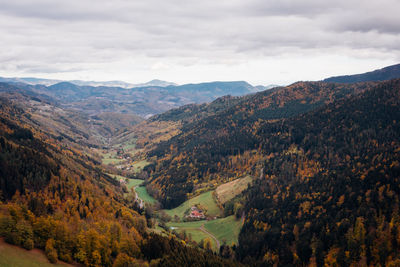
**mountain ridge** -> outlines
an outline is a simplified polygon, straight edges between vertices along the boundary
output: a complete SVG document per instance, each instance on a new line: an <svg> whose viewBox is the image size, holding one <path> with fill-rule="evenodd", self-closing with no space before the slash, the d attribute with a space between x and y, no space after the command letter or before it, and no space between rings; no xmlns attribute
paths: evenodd
<svg viewBox="0 0 400 267"><path fill-rule="evenodd" d="M372 71L364 73L351 75L338 76L327 78L322 81L326 82L349 83L361 82L376 81L381 81L399 78L400 76L400 64L396 64L379 69Z"/></svg>
<svg viewBox="0 0 400 267"><path fill-rule="evenodd" d="M219 97L226 95L232 95L236 96L250 94L259 90L244 81L232 81L230 82L210 82L204 83L162 87L156 86L139 87L130 89L126 89L119 87L114 87L100 86L96 87L90 86L81 86L68 82L62 82L51 85L52 86L16 84L20 87L38 93L47 95L55 99L67 108L79 110L84 113L94 115L100 112L109 112L134 114L146 118L166 111L170 109L193 103L203 103L212 101Z"/></svg>
<svg viewBox="0 0 400 267"><path fill-rule="evenodd" d="M136 84L117 80L113 81L95 81L73 80L68 80L50 79L30 77L0 77L0 82L13 83L25 83L31 85L41 85L50 86L59 83L64 82L68 82L80 86L98 86L119 87L129 89L137 87L152 86L166 87L172 85L177 85L176 83L155 79L144 83L140 83Z"/></svg>

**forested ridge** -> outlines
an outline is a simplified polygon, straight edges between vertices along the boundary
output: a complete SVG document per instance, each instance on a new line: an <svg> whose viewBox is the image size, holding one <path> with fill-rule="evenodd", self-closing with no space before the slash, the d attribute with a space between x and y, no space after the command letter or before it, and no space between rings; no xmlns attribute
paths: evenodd
<svg viewBox="0 0 400 267"><path fill-rule="evenodd" d="M399 215L400 171L400 123L400 79L384 83L375 88L351 99L334 103L314 112L279 123L266 123L259 128L258 133L262 152L270 155L264 162L264 171L262 175L246 193L246 221L240 235L239 258L257 259L259 264L264 263L284 265L301 265L311 263L320 266L326 265L349 266L353 264L368 265L395 266L399 265L400 225Z"/></svg>
<svg viewBox="0 0 400 267"><path fill-rule="evenodd" d="M400 64L395 64L397 65L388 66L384 68L365 73L359 74L331 77L323 80L326 82L349 83L359 82L372 81L382 81L399 78L400 70Z"/></svg>
<svg viewBox="0 0 400 267"><path fill-rule="evenodd" d="M312 110L331 102L357 94L372 87L375 83L364 83L347 85L317 82L299 82L287 87L279 87L235 100L236 104L230 105L216 113L211 113L198 119L188 119L181 128L181 133L165 141L158 144L148 153L149 157L156 156L157 160L153 167L147 168L153 172L151 183L159 199L167 208L176 206L183 202L196 188L207 187L234 176L238 177L249 172L253 173L262 168L257 164L263 156L253 152L258 150L260 141L256 134L261 122L278 120L292 117ZM167 119L167 116L159 116L160 119Z"/></svg>

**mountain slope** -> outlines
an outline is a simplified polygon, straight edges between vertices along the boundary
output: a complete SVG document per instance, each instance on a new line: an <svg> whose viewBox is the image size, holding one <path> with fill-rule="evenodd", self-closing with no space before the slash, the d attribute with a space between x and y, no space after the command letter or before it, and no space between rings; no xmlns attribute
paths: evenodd
<svg viewBox="0 0 400 267"><path fill-rule="evenodd" d="M103 173L101 164L85 153L85 145L73 146L74 141L55 138L54 133L48 133L35 123L31 111L24 105L18 105L5 98L0 98L0 235L7 242L29 249L36 247L44 250L49 260L54 263L58 259L68 262L78 262L86 266L137 266L146 266L154 259L153 266L172 266L174 262L187 266L208 264L212 266L235 266L239 264L219 257L210 252L186 246L172 236L166 237L150 233L147 227L151 225L151 221L144 216L131 199L124 196L126 189L115 179ZM17 89L5 92L12 98L28 101L29 96L23 94L23 90L16 87L7 87L2 89ZM32 96L31 101L40 101Z"/></svg>
<svg viewBox="0 0 400 267"><path fill-rule="evenodd" d="M230 177L238 177L247 173L249 164L254 164L259 160L257 155L247 155L246 162L240 159L240 154L259 149L258 139L253 135L262 121L272 121L292 117L315 109L323 105L361 92L374 85L372 84L342 85L317 82L300 82L287 87L276 88L234 100L232 105L227 105L214 114L206 113L188 123L184 123L180 129L180 133L169 139L158 144L147 153L149 157L157 156L157 163L148 169L154 172L150 182L159 193L158 197L166 207L172 207L178 205L187 198L188 194L195 194L196 188L207 188L215 182L222 182ZM167 119L169 114L175 114L183 117L181 110L174 110L155 118ZM208 110L212 110L212 106L220 106L218 102L209 104ZM190 109L184 114L191 114Z"/></svg>
<svg viewBox="0 0 400 267"><path fill-rule="evenodd" d="M398 262L400 241L398 237L400 224L398 207L400 188L400 79L383 83L375 88L350 99L333 103L316 111L293 118L281 123L263 123L258 132L261 153L270 156L263 161L263 171L256 182L246 193L246 221L240 236L238 255L248 263L255 259L259 264L301 265L313 262L319 266L328 265L348 266L352 264L358 264L363 266L396 264Z"/></svg>
<svg viewBox="0 0 400 267"><path fill-rule="evenodd" d="M246 97L216 114L202 117L198 120L183 116L181 132L170 139L157 144L148 154L159 158L146 169L151 173L151 186L165 206L172 207L201 190L208 190L228 177L239 177L248 174L258 178L244 193L243 199L239 200L244 207L235 209L236 216L245 218L236 253L240 260L254 266L355 266L396 266L400 260L400 228L399 205L400 181L400 79L379 83L340 84L318 83L297 83L287 88L280 88ZM171 112L156 118L172 119ZM183 115L182 110L177 110L177 115Z"/></svg>
<svg viewBox="0 0 400 267"><path fill-rule="evenodd" d="M372 81L383 81L393 79L400 78L400 64L396 64L398 65L394 65L390 66L377 70L361 74L352 75L338 76L328 78L323 81L325 82L349 83L363 82Z"/></svg>
<svg viewBox="0 0 400 267"><path fill-rule="evenodd" d="M27 89L23 86L0 83L0 95L13 103L20 108L27 111L30 115L29 120L25 118L24 123L34 126L40 126L41 131L45 132L55 138L69 140L71 144L96 147L107 145L110 138L124 128L129 127L143 121L143 119L133 114L110 113L104 112L94 115L90 115L66 108L52 97Z"/></svg>

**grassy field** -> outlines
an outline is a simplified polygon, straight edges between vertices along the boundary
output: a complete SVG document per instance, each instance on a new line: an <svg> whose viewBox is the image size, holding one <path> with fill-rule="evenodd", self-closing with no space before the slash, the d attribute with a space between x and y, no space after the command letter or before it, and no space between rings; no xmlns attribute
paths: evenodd
<svg viewBox="0 0 400 267"><path fill-rule="evenodd" d="M117 152L109 152L104 154L103 155L102 163L106 165L111 164L117 164L125 160L121 159L118 159L116 153Z"/></svg>
<svg viewBox="0 0 400 267"><path fill-rule="evenodd" d="M144 182L144 180L138 179L128 179L127 187L129 190L134 187L137 186L138 186Z"/></svg>
<svg viewBox="0 0 400 267"><path fill-rule="evenodd" d="M172 227L174 230L180 233L184 231L189 235L190 234L192 239L198 243L202 240L206 238L210 238L212 242L214 250L215 249L217 249L217 245L214 239L210 237L210 236L199 229L205 222L206 221L197 221L193 222L172 223L167 223L167 227Z"/></svg>
<svg viewBox="0 0 400 267"><path fill-rule="evenodd" d="M129 191L133 188L140 185L144 182L144 180L138 179L132 179L128 178L128 183L126 185ZM125 180L126 178L126 177L114 174L107 174L109 175L115 179L118 180L122 179L121 178Z"/></svg>
<svg viewBox="0 0 400 267"><path fill-rule="evenodd" d="M143 200L146 203L152 204L156 203L156 200L150 195L148 193L145 187L146 186L140 186L135 189L135 190L139 198Z"/></svg>
<svg viewBox="0 0 400 267"><path fill-rule="evenodd" d="M247 188L248 184L252 182L252 177L250 176L246 176L246 177L234 180L230 182L221 185L216 188L216 196L218 200L221 204L223 204L232 199L241 193Z"/></svg>
<svg viewBox="0 0 400 267"><path fill-rule="evenodd" d="M187 210L191 207L197 204L201 204L203 206L207 208L207 215L212 216L218 216L222 213L220 209L217 205L212 195L212 191L209 191L186 201L182 204L176 208L169 210L164 210L167 214L173 217L176 215L180 218L182 219L186 210Z"/></svg>
<svg viewBox="0 0 400 267"><path fill-rule="evenodd" d="M138 139L134 138L129 141L122 144L122 147L125 151L134 152L134 151L136 147L136 140Z"/></svg>
<svg viewBox="0 0 400 267"><path fill-rule="evenodd" d="M230 245L234 244L238 244L238 238L242 225L242 221L241 219L237 220L236 219L234 215L228 217L209 221L204 224L205 229L214 235L221 243L226 242L226 244Z"/></svg>
<svg viewBox="0 0 400 267"><path fill-rule="evenodd" d="M150 164L151 163L145 160L141 160L143 161L134 162L132 166L132 167L134 171L135 172L139 172L146 166Z"/></svg>
<svg viewBox="0 0 400 267"><path fill-rule="evenodd" d="M143 200L144 202L152 204L156 203L156 201L153 197L148 194L146 189L145 186L138 186L141 185L144 181L145 180L137 179L132 179L128 178L128 180L127 187L129 191L132 188L136 187L136 189L135 190L139 198ZM107 174L109 175L115 179L119 180L120 179L126 179L126 177L118 175L112 174Z"/></svg>
<svg viewBox="0 0 400 267"><path fill-rule="evenodd" d="M0 266L21 267L29 266L30 267L59 267L74 266L72 265L61 262L55 264L51 264L47 259L43 251L36 249L29 251L6 243L0 238Z"/></svg>
<svg viewBox="0 0 400 267"><path fill-rule="evenodd" d="M167 223L167 226L174 228L177 232L181 232L186 231L187 234L191 233L193 241L199 242L203 239L210 236L199 229L203 224L205 229L213 235L220 241L221 245L225 242L229 245L238 244L238 238L242 224L241 219L237 220L234 215L227 217L214 220L207 221L183 222L178 223L172 222ZM211 238L214 248L216 248L215 240Z"/></svg>
<svg viewBox="0 0 400 267"><path fill-rule="evenodd" d="M128 178L128 182L127 185L128 189L132 189L131 188L139 185L143 183L144 181L145 180L137 179L132 179ZM126 177L114 174L107 174L109 175L115 179L119 181L121 178L125 180L126 178Z"/></svg>

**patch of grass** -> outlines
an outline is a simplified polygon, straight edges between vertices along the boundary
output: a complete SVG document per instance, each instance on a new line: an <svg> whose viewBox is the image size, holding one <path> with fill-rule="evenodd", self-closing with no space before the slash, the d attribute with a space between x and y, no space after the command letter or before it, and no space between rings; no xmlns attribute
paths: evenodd
<svg viewBox="0 0 400 267"><path fill-rule="evenodd" d="M145 167L151 163L145 160L143 160L138 162L133 163L132 167L134 172L139 172Z"/></svg>
<svg viewBox="0 0 400 267"><path fill-rule="evenodd" d="M122 178L123 179L127 178L125 177L120 175L108 173L107 174L116 180L118 180Z"/></svg>
<svg viewBox="0 0 400 267"><path fill-rule="evenodd" d="M210 237L210 236L199 229L205 222L204 220L202 221L187 222L175 223L172 222L166 224L168 225L166 226L174 228L173 230L178 231L176 232L181 233L185 231L187 235L191 234L191 239L199 243L206 238L210 238L211 242L212 240L213 248L216 249L217 245L214 239Z"/></svg>
<svg viewBox="0 0 400 267"><path fill-rule="evenodd" d="M121 179L128 179L128 183L126 185L128 189L129 190L130 190L136 186L142 185L141 184L145 181L141 179L133 179L122 176L121 175L111 174L108 173L108 175L119 181Z"/></svg>
<svg viewBox="0 0 400 267"><path fill-rule="evenodd" d="M247 188L248 184L252 182L252 177L250 176L246 176L246 177L234 180L230 182L221 185L216 188L215 193L216 191L216 196L219 202L219 203L223 204L234 198L236 196L243 192Z"/></svg>
<svg viewBox="0 0 400 267"><path fill-rule="evenodd" d="M122 162L124 160L122 159L102 159L102 163L106 165L113 164L111 165L116 165Z"/></svg>
<svg viewBox="0 0 400 267"><path fill-rule="evenodd" d="M145 187L146 186L140 186L135 189L135 190L139 198L143 200L145 203L154 204L156 203L156 200L150 195L148 193Z"/></svg>
<svg viewBox="0 0 400 267"><path fill-rule="evenodd" d="M215 220L207 221L204 225L205 229L211 233L219 240L222 246L224 240L228 246L229 245L238 244L238 238L242 225L242 220L240 219L236 220L236 217L233 215L225 218Z"/></svg>
<svg viewBox="0 0 400 267"><path fill-rule="evenodd" d="M0 266L25 267L25 266L34 267L60 267L73 266L62 262L55 264L51 264L47 259L43 251L36 249L29 251L22 248L5 243L4 241L0 239Z"/></svg>
<svg viewBox="0 0 400 267"><path fill-rule="evenodd" d="M137 186L141 185L144 181L145 180L137 179L128 179L127 187L129 190L134 187Z"/></svg>
<svg viewBox="0 0 400 267"><path fill-rule="evenodd" d="M109 157L105 158L102 159L102 163L106 165L111 164L118 164L124 161L124 159L112 158L107 158Z"/></svg>
<svg viewBox="0 0 400 267"><path fill-rule="evenodd" d="M122 144L122 148L126 151L130 151L135 149L136 147L136 139L132 139L134 140L131 140L128 142Z"/></svg>
<svg viewBox="0 0 400 267"><path fill-rule="evenodd" d="M197 204L199 204L207 208L207 215L210 216L219 216L221 213L221 211L214 199L212 195L213 190L202 194L186 201L176 208L169 210L164 210L164 211L173 218L176 214L181 220L184 216L185 211L189 209L191 207Z"/></svg>
<svg viewBox="0 0 400 267"><path fill-rule="evenodd" d="M103 154L102 163L106 165L111 164L118 164L124 161L124 159L121 159L117 158L117 153L115 151L111 151Z"/></svg>
<svg viewBox="0 0 400 267"><path fill-rule="evenodd" d="M218 239L221 245L225 242L229 245L238 244L238 239L239 235L242 225L242 220L240 219L236 220L235 216L233 215L228 217L214 220L207 221L181 222L177 223L175 222L171 222L167 223L167 227L174 227L177 232L181 232L186 231L187 234L191 233L193 241L199 242L206 237L210 237L213 243L214 248L216 248L215 240L213 239L207 234L198 229L204 224L204 228Z"/></svg>

